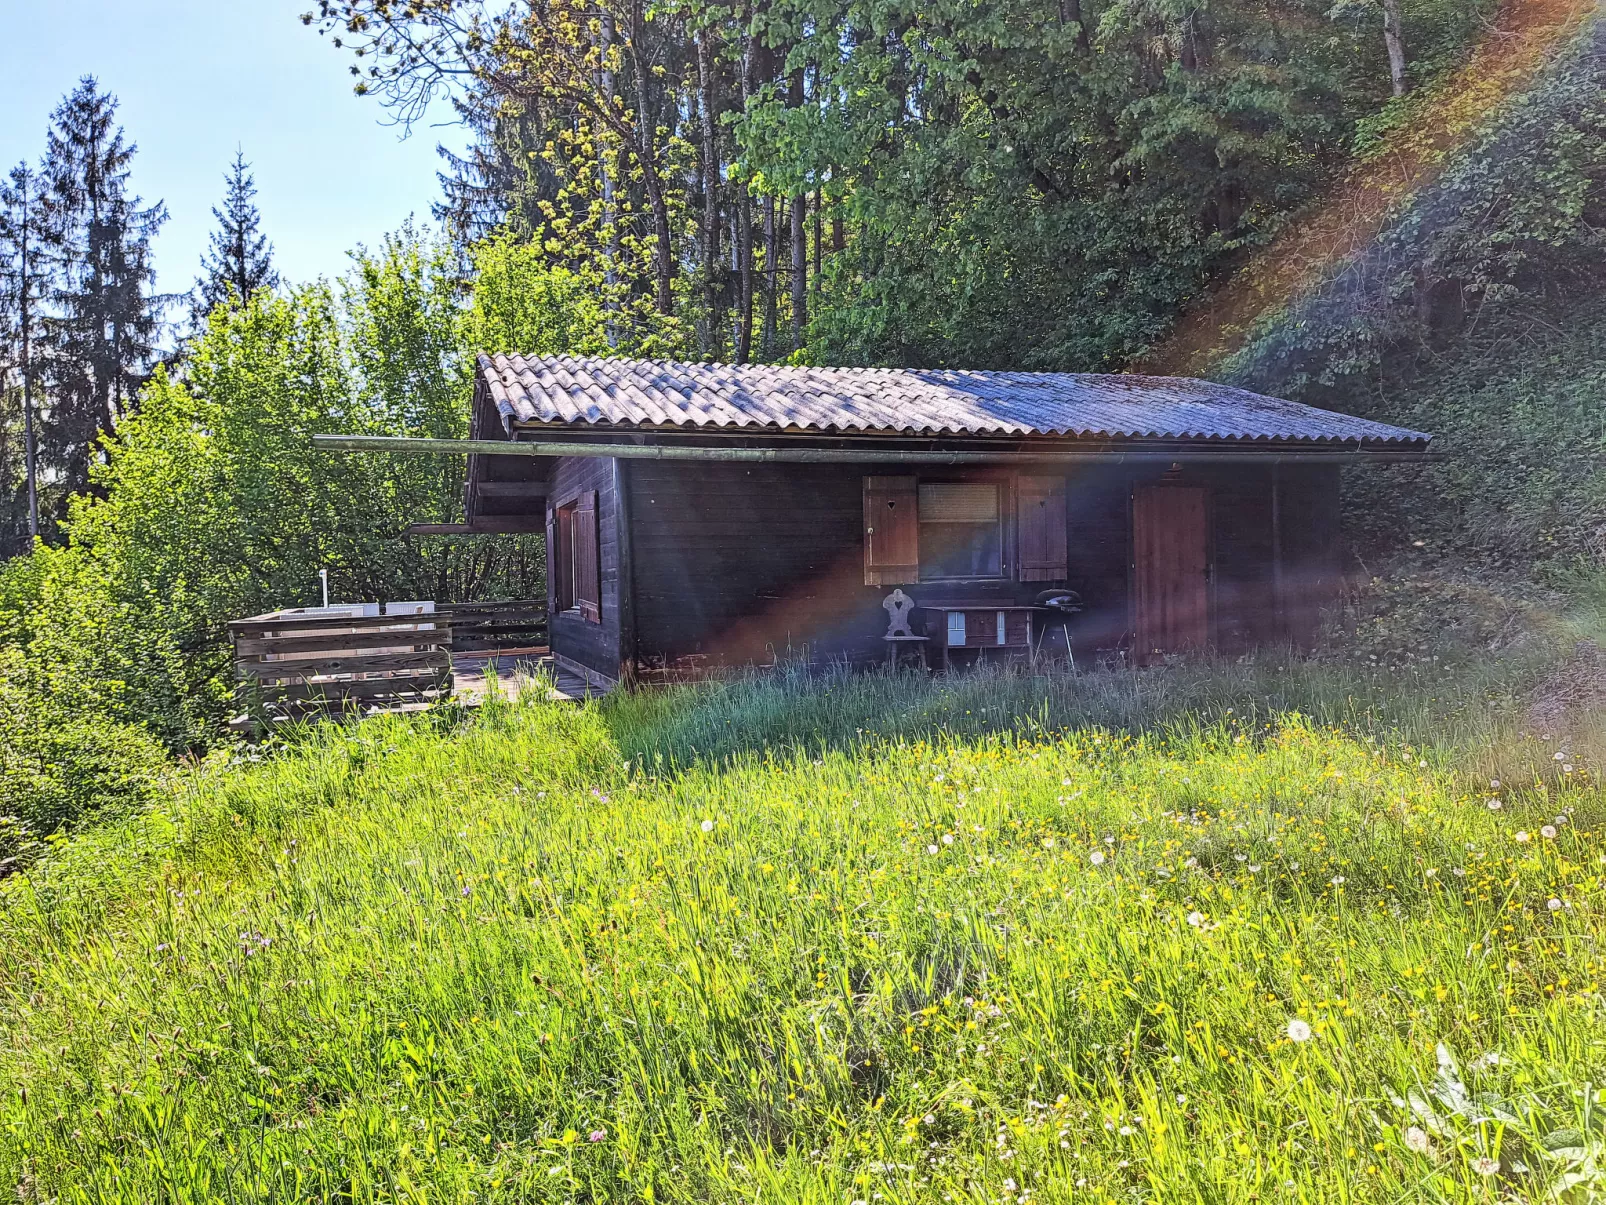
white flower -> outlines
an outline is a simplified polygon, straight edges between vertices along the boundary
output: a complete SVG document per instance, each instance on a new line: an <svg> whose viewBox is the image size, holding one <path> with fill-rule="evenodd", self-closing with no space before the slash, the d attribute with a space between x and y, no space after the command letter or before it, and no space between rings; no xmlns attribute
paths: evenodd
<svg viewBox="0 0 1606 1205"><path fill-rule="evenodd" d="M1553 760L1559 762L1564 760L1567 755L1563 752L1559 751L1553 755Z"/></svg>
<svg viewBox="0 0 1606 1205"><path fill-rule="evenodd" d="M1574 773L1574 766L1569 763L1564 763L1562 767L1564 773L1569 774Z"/></svg>
<svg viewBox="0 0 1606 1205"><path fill-rule="evenodd" d="M1500 810L1503 806L1503 802L1497 798L1489 798L1486 804L1489 810Z"/></svg>
<svg viewBox="0 0 1606 1205"><path fill-rule="evenodd" d="M1262 867L1260 864L1250 864L1247 868L1250 874L1257 874L1261 871Z"/></svg>
<svg viewBox="0 0 1606 1205"><path fill-rule="evenodd" d="M1554 839L1557 834L1557 829L1552 825L1543 825L1540 830L1541 837L1547 839Z"/></svg>
<svg viewBox="0 0 1606 1205"><path fill-rule="evenodd" d="M1547 901L1547 909L1552 912L1558 912L1564 907L1563 902L1558 898L1552 898Z"/></svg>
<svg viewBox="0 0 1606 1205"><path fill-rule="evenodd" d="M706 833L712 831L715 826L714 821L710 819L706 819L701 822L701 831Z"/></svg>
<svg viewBox="0 0 1606 1205"><path fill-rule="evenodd" d="M1095 866L1103 865L1106 860L1106 856L1103 851L1095 850L1090 855L1090 863Z"/></svg>
<svg viewBox="0 0 1606 1205"><path fill-rule="evenodd" d="M1501 781L1498 779L1490 779L1490 788L1496 790L1500 789L1501 785Z"/></svg>
<svg viewBox="0 0 1606 1205"><path fill-rule="evenodd" d="M931 844L927 846L928 854L934 855L939 852L939 845Z"/></svg>
<svg viewBox="0 0 1606 1205"><path fill-rule="evenodd" d="M1330 885L1337 886L1343 885L1346 881L1345 876L1339 875L1330 880Z"/></svg>
<svg viewBox="0 0 1606 1205"><path fill-rule="evenodd" d="M1416 1126L1410 1126L1404 1132L1404 1142L1407 1148L1415 1152L1424 1154L1429 1151L1429 1137L1426 1131Z"/></svg>
<svg viewBox="0 0 1606 1205"><path fill-rule="evenodd" d="M1195 857L1190 857L1185 861L1184 865L1189 868L1196 868L1198 865L1198 859Z"/></svg>
<svg viewBox="0 0 1606 1205"><path fill-rule="evenodd" d="M928 1113L923 1120L924 1124L929 1126L935 1124L937 1119L933 1114Z"/></svg>
<svg viewBox="0 0 1606 1205"><path fill-rule="evenodd" d="M947 845L953 844L954 840L954 836L951 834L944 834L942 837L942 844Z"/></svg>
<svg viewBox="0 0 1606 1205"><path fill-rule="evenodd" d="M1296 1018L1289 1022L1287 1028L1287 1036L1289 1040L1300 1043L1310 1040L1312 1033L1311 1027L1306 1021Z"/></svg>
<svg viewBox="0 0 1606 1205"><path fill-rule="evenodd" d="M1499 1162L1484 1155L1473 1160L1472 1165L1473 1170L1482 1176L1495 1176L1499 1171Z"/></svg>
<svg viewBox="0 0 1606 1205"><path fill-rule="evenodd" d="M1530 839L1530 834L1524 830L1519 830L1515 835L1514 839L1519 843L1527 843Z"/></svg>
<svg viewBox="0 0 1606 1205"><path fill-rule="evenodd" d="M1054 838L1044 838L1042 841L1043 848L1048 849L1053 849L1055 844Z"/></svg>
<svg viewBox="0 0 1606 1205"><path fill-rule="evenodd" d="M1197 928L1203 925L1205 918L1203 913L1197 910L1189 912L1186 918L1186 922L1191 926Z"/></svg>

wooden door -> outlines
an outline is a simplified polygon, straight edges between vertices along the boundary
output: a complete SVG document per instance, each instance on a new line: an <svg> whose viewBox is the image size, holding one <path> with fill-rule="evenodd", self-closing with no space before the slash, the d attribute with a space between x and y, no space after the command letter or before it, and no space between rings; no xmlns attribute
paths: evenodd
<svg viewBox="0 0 1606 1205"><path fill-rule="evenodd" d="M1133 525L1136 613L1135 617L1136 651L1140 663L1164 654L1204 649L1209 643L1209 579L1207 508L1206 490L1200 487L1157 485L1137 488L1133 503Z"/></svg>

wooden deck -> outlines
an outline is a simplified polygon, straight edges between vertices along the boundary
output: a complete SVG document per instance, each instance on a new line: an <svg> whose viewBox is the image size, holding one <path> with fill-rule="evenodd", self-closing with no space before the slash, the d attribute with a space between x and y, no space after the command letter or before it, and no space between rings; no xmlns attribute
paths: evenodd
<svg viewBox="0 0 1606 1205"><path fill-rule="evenodd" d="M453 662L453 696L464 705L474 706L484 701L493 677L505 693L536 678L547 677L553 684L546 694L549 701L578 702L590 697L599 698L608 693L557 663L545 648L501 650L495 653L458 655Z"/></svg>

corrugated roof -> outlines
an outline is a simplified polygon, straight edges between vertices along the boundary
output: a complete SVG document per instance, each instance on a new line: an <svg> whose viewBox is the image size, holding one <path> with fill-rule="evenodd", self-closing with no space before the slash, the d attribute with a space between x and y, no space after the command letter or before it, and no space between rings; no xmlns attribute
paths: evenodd
<svg viewBox="0 0 1606 1205"><path fill-rule="evenodd" d="M754 430L917 436L1051 436L1068 438L1319 442L1394 448L1423 447L1430 435L1197 379L1128 375L980 371L752 366L558 356L480 355L479 369L507 426L616 427L635 429Z"/></svg>

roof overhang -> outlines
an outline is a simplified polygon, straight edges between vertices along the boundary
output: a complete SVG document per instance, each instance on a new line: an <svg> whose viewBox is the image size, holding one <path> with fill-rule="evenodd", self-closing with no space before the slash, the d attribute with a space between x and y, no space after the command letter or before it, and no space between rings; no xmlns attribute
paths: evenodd
<svg viewBox="0 0 1606 1205"><path fill-rule="evenodd" d="M316 446L348 451L377 451L547 458L574 457L762 463L794 463L982 465L1180 461L1232 463L1245 461L1338 463L1426 461L1437 457L1427 442L1322 441L1255 439L1151 439L1089 440L1048 438L980 440L972 438L920 439L903 436L845 437L814 433L742 432L723 435L612 431L596 434L565 428L560 439L549 424L530 429L515 424L511 439L441 440L375 436L313 436Z"/></svg>

